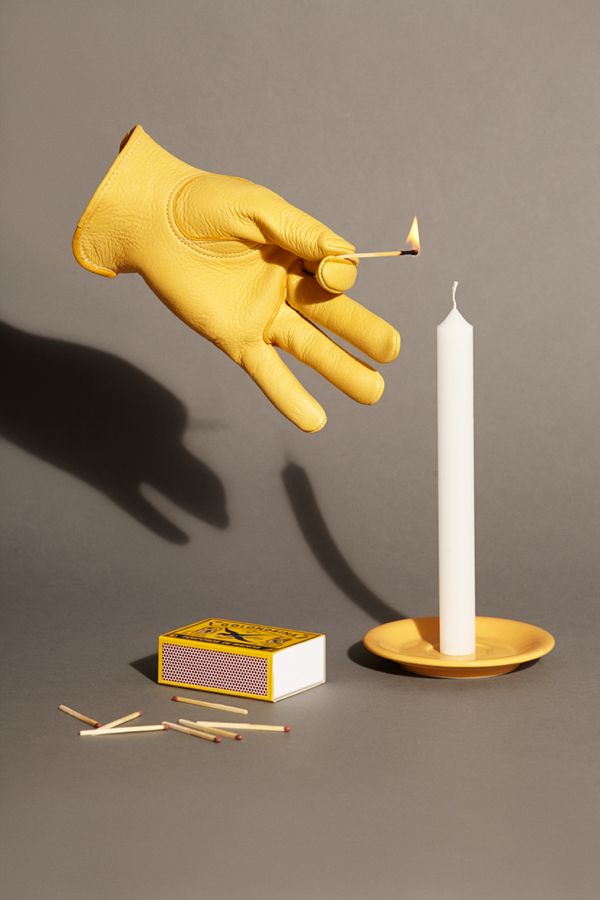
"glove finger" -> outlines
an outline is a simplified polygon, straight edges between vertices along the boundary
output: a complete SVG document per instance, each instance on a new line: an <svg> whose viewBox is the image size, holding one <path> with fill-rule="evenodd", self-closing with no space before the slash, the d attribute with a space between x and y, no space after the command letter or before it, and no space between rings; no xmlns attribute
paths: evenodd
<svg viewBox="0 0 600 900"><path fill-rule="evenodd" d="M247 213L260 231L265 242L276 244L303 259L316 260L339 254L352 253L355 247L318 220L290 204L277 194L260 185L255 185L256 191L252 191L252 207Z"/></svg>
<svg viewBox="0 0 600 900"><path fill-rule="evenodd" d="M352 288L356 280L358 272L358 265L356 261L345 259L340 256L328 256L318 261L312 260L304 260L305 269L315 275L319 284L330 293L342 293Z"/></svg>
<svg viewBox="0 0 600 900"><path fill-rule="evenodd" d="M367 364L359 360L344 350L317 328L292 309L284 305L274 320L270 328L269 339L304 363L312 367L334 385L356 401L365 404L374 404L380 399L384 388L384 381L380 373Z"/></svg>
<svg viewBox="0 0 600 900"><path fill-rule="evenodd" d="M280 358L275 348L266 344L258 344L249 346L243 356L241 364L276 408L294 424L305 432L318 432L326 425L327 417L324 410L314 397L307 391Z"/></svg>
<svg viewBox="0 0 600 900"><path fill-rule="evenodd" d="M293 308L312 321L326 328L350 343L373 359L381 363L390 362L398 356L401 341L399 333L392 325L345 294L334 296L326 293L314 279L301 274L298 270L292 270L288 276L288 302Z"/></svg>

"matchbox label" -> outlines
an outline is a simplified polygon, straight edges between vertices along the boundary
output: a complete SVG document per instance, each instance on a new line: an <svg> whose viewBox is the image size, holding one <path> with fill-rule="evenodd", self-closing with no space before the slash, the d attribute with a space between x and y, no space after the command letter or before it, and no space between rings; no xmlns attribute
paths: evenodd
<svg viewBox="0 0 600 900"><path fill-rule="evenodd" d="M165 637L196 641L206 644L217 645L270 652L274 652L319 636L318 634L285 629L250 623L215 618L201 621L167 633Z"/></svg>

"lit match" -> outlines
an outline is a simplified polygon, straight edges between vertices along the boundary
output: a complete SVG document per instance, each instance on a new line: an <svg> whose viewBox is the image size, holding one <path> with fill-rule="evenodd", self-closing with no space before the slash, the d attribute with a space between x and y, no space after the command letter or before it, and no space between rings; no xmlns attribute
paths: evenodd
<svg viewBox="0 0 600 900"><path fill-rule="evenodd" d="M337 258L355 260L353 259L390 257L395 257L409 255L415 256L419 254L420 250L419 228L417 217L415 216L405 242L411 249L396 250L392 251L382 251L364 252L345 254Z"/></svg>

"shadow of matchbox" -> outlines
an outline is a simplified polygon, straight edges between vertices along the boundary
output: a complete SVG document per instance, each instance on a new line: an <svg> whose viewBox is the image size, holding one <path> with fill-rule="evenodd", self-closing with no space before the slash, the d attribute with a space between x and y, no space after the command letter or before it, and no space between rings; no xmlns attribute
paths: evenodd
<svg viewBox="0 0 600 900"><path fill-rule="evenodd" d="M326 635L218 618L209 618L160 635L158 639L158 683L274 702L324 683L326 679Z"/></svg>

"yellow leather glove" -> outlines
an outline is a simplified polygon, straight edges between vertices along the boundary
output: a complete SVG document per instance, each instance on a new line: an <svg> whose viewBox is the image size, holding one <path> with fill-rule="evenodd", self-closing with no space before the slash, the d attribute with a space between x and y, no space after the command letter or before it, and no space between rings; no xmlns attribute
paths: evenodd
<svg viewBox="0 0 600 900"><path fill-rule="evenodd" d="M176 159L157 144L137 125L122 142L121 150L85 210L73 237L73 250L78 263L95 273L110 277L125 272L139 272L162 301L184 322L216 345L245 370L280 411L305 432L316 432L326 424L326 413L281 360L276 345L312 367L357 402L374 404L383 393L384 379L373 368L343 350L313 323L321 324L381 363L395 359L400 349L400 335L391 325L343 294L356 279L356 262L334 258L355 248L324 225L264 187L239 178L205 172Z"/></svg>

